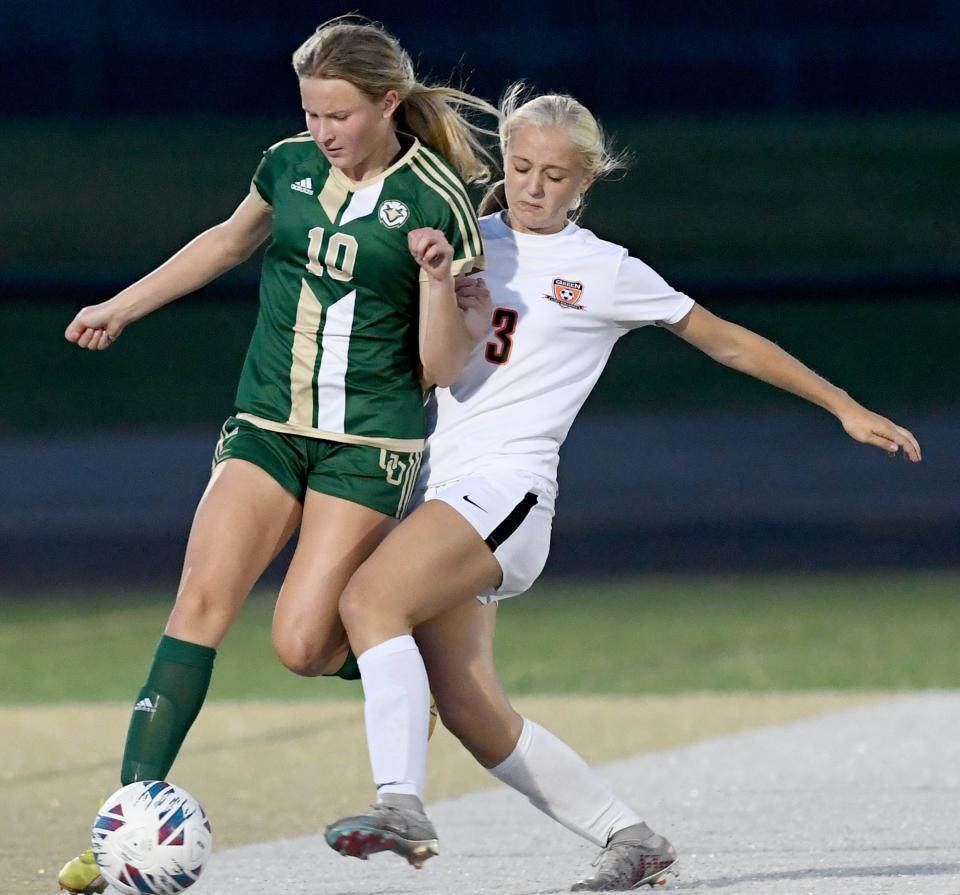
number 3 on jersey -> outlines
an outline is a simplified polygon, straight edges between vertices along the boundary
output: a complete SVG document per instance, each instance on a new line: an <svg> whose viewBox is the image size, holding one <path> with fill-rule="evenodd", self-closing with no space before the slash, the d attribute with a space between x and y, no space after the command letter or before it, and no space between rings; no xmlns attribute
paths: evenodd
<svg viewBox="0 0 960 895"><path fill-rule="evenodd" d="M513 337L518 323L518 313L515 309L498 307L493 312L492 319L495 341L486 342L484 355L485 359L492 364L501 365L508 364L513 345Z"/></svg>

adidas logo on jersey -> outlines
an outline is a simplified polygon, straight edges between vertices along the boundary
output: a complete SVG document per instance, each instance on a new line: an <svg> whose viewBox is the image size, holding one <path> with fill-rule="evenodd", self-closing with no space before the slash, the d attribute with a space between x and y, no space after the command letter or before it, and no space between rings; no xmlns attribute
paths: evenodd
<svg viewBox="0 0 960 895"><path fill-rule="evenodd" d="M156 712L156 707L150 699L149 697L145 697L137 702L134 707L135 712L139 711L146 712L151 714Z"/></svg>
<svg viewBox="0 0 960 895"><path fill-rule="evenodd" d="M301 192L313 196L313 191L312 180L309 176L303 179L292 183L291 188L292 190Z"/></svg>

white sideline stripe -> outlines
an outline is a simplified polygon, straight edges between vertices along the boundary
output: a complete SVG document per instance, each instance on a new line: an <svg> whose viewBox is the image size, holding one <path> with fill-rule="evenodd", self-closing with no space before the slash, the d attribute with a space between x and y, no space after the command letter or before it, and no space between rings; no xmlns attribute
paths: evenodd
<svg viewBox="0 0 960 895"><path fill-rule="evenodd" d="M956 803L960 788L960 692L933 692L902 697L607 764L600 769L621 796L678 846L682 875L658 892L700 890L713 895L807 895L812 891L850 895L885 895L896 890L916 895L945 895L960 892L960 838L956 833ZM367 863L334 854L318 834L214 852L196 895L262 895L264 879L270 881L270 892L309 892L313 895L370 895L375 892L424 895L496 893L510 895L563 891L589 870L596 849L539 814L522 797L503 787L428 806L440 836L441 852L417 874L395 855L375 855ZM318 829L329 821L318 805Z"/></svg>

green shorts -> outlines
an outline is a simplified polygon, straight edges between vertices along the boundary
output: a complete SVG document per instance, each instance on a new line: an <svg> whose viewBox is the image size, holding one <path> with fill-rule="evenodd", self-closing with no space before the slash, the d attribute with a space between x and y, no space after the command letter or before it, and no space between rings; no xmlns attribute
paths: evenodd
<svg viewBox="0 0 960 895"><path fill-rule="evenodd" d="M415 487L422 452L398 452L376 447L282 433L260 428L251 422L231 417L224 424L213 456L213 467L230 458L245 460L263 469L283 487L303 502L307 489L334 496L368 507L388 516L400 518Z"/></svg>

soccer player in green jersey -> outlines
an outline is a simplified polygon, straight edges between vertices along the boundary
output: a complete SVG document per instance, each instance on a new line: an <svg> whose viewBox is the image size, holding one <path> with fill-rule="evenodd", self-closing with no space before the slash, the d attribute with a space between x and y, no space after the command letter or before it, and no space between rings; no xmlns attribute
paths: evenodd
<svg viewBox="0 0 960 895"><path fill-rule="evenodd" d="M217 649L255 582L299 526L299 540L279 595L273 626L273 644L283 664L300 673L358 677L338 613L338 599L352 573L397 522L416 480L425 433L421 381L449 385L459 373L474 343L456 302L454 277L482 267L484 246L462 181L482 181L487 173L486 156L464 111L497 113L491 105L450 87L427 87L417 82L409 56L392 36L373 23L346 17L323 24L293 55L308 130L267 149L248 194L229 219L205 231L153 272L102 304L83 308L65 330L66 339L90 351L107 349L128 325L243 262L269 237L261 278L259 315L240 379L235 414L227 420L215 452L213 473L194 517L175 605L133 709L122 763L121 783L165 778L205 697ZM63 890L86 893L102 891L105 885L90 851L67 863L58 877Z"/></svg>

